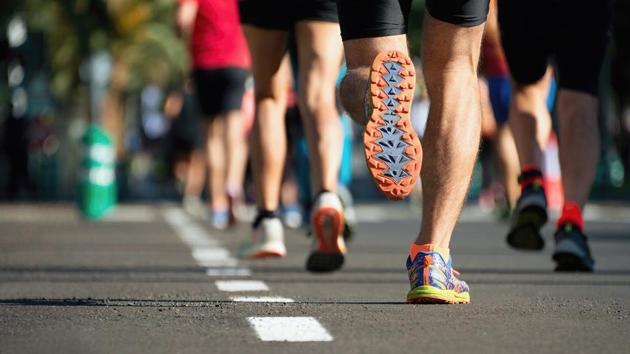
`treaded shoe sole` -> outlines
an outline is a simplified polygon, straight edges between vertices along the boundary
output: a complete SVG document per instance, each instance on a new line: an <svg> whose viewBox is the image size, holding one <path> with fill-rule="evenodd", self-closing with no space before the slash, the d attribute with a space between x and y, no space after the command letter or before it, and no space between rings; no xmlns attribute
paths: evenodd
<svg viewBox="0 0 630 354"><path fill-rule="evenodd" d="M556 266L555 271L560 272L593 272L593 263L578 256L574 254L567 252L557 252L553 254L552 259L556 262Z"/></svg>
<svg viewBox="0 0 630 354"><path fill-rule="evenodd" d="M439 304L466 304L470 303L470 296L468 292L458 293L452 290L446 290L436 289L435 287L423 285L425 286L420 286L409 291L406 299L407 303Z"/></svg>
<svg viewBox="0 0 630 354"><path fill-rule="evenodd" d="M346 250L342 234L344 226L343 215L340 211L334 208L320 208L313 216L312 221L312 225L314 233L317 238L317 247L309 256L306 263L306 270L313 272L328 272L340 269L344 262Z"/></svg>
<svg viewBox="0 0 630 354"><path fill-rule="evenodd" d="M251 245L243 249L239 253L239 258L253 260L257 259L278 258L286 256L286 248L283 246L285 245L274 247L255 246Z"/></svg>
<svg viewBox="0 0 630 354"><path fill-rule="evenodd" d="M515 216L517 219L515 224L507 235L507 243L513 248L521 250L542 250L544 247L544 240L540 232L540 230L547 221L547 213L544 208L537 206L530 206L524 208Z"/></svg>
<svg viewBox="0 0 630 354"><path fill-rule="evenodd" d="M368 168L378 188L390 199L397 200L405 198L411 193L419 175L422 161L422 150L419 138L413 128L410 118L410 111L415 85L415 71L411 59L406 55L397 51L386 51L378 54L374 61L371 69L369 93L372 107L371 115L364 132L364 146L365 156Z"/></svg>

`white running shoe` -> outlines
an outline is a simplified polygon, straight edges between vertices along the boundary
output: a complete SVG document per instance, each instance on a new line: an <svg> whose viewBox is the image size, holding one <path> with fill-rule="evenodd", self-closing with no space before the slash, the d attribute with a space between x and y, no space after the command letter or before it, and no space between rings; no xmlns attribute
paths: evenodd
<svg viewBox="0 0 630 354"><path fill-rule="evenodd" d="M251 259L255 259L277 257L282 257L286 256L286 248L284 242L284 232L283 225L280 219L276 217L266 217L258 221L253 230L251 241L243 245L239 253L239 258Z"/></svg>
<svg viewBox="0 0 630 354"><path fill-rule="evenodd" d="M182 206L185 212L194 217L200 219L206 218L208 212L206 207L205 207L203 202L199 196L189 195L185 195L182 200Z"/></svg>
<svg viewBox="0 0 630 354"><path fill-rule="evenodd" d="M307 259L306 266L307 270L314 272L327 272L337 270L343 265L346 248L343 237L344 219L342 204L339 198L336 194L329 192L322 192L316 198L313 208L313 212L311 216L311 225L315 237L313 250Z"/></svg>

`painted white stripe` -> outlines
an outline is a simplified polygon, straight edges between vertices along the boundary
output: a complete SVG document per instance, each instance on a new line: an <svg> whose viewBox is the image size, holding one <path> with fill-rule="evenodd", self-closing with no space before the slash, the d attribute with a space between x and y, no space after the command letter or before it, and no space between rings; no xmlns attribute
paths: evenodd
<svg viewBox="0 0 630 354"><path fill-rule="evenodd" d="M230 267L215 267L211 268L206 268L206 275L211 277L232 276L245 276L243 277L251 276L251 272L248 268Z"/></svg>
<svg viewBox="0 0 630 354"><path fill-rule="evenodd" d="M292 303L296 301L290 298L271 296L234 296L229 298L235 302L241 302L264 303Z"/></svg>
<svg viewBox="0 0 630 354"><path fill-rule="evenodd" d="M202 267L207 268L214 268L237 267L239 263L238 259L233 258L229 257L231 258L212 260L197 261L197 264Z"/></svg>
<svg viewBox="0 0 630 354"><path fill-rule="evenodd" d="M209 276L247 276L252 275L248 268L238 268L238 260L230 256L229 251L222 247L217 247L221 244L209 235L205 229L196 223L180 209L170 208L163 211L164 218L184 243L192 249L192 256L200 266L207 268L205 273Z"/></svg>
<svg viewBox="0 0 630 354"><path fill-rule="evenodd" d="M250 325L256 332L259 338L263 341L307 342L318 341L331 341L334 339L327 330L313 317L248 317L248 321Z"/></svg>
<svg viewBox="0 0 630 354"><path fill-rule="evenodd" d="M263 281L251 280L227 280L223 281L216 281L215 284L220 291L233 292L258 291L269 291L269 287Z"/></svg>
<svg viewBox="0 0 630 354"><path fill-rule="evenodd" d="M101 219L103 221L116 222L145 223L149 223L155 221L157 217L154 210L148 206L142 205L126 205L122 204L115 207L112 212L106 215Z"/></svg>
<svg viewBox="0 0 630 354"><path fill-rule="evenodd" d="M230 258L230 254L228 250L224 248L218 247L205 247L201 248L194 248L192 251L192 255L194 259L200 262L207 261L211 261L224 260Z"/></svg>

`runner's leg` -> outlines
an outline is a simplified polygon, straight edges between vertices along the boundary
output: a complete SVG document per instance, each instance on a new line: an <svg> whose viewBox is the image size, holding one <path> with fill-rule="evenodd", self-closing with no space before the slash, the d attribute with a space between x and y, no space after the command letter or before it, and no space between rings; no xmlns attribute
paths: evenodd
<svg viewBox="0 0 630 354"><path fill-rule="evenodd" d="M251 137L253 174L257 192L257 205L259 210L274 211L278 209L280 188L286 152L286 134L284 120L286 108L287 93L290 85L290 75L288 57L285 57L287 33L283 31L268 30L246 25L243 29L249 45L252 58L252 69L255 85L256 116Z"/></svg>
<svg viewBox="0 0 630 354"><path fill-rule="evenodd" d="M356 123L364 126L369 118L370 113L366 111L366 106L368 99L370 68L374 59L379 53L390 50L396 50L403 53L408 54L406 35L397 35L378 37L362 38L343 41L346 63L349 69L340 86L340 94L342 103L345 109Z"/></svg>
<svg viewBox="0 0 630 354"><path fill-rule="evenodd" d="M323 191L336 192L342 148L342 130L336 103L336 90L335 85L342 59L342 46L339 34L339 25L333 22L313 21L304 21L296 24L295 28L299 62L298 66L300 87L299 98L299 105L309 148L310 164L312 187L316 193Z"/></svg>
<svg viewBox="0 0 630 354"><path fill-rule="evenodd" d="M547 143L551 129L551 118L546 103L549 90L549 85L553 71L549 68L543 77L534 83L523 85L516 83L514 84L513 95L510 108L510 127L513 133L514 139L518 153L521 168L528 166L535 166L540 169L542 165L542 153Z"/></svg>
<svg viewBox="0 0 630 354"><path fill-rule="evenodd" d="M434 244L445 248L449 247L450 239L466 195L479 145L481 112L477 74L477 69L483 26L463 27L440 21L428 15L425 21L425 28L423 32L423 68L431 104L427 126L423 144L427 158L422 169L423 201L421 230L415 244Z"/></svg>

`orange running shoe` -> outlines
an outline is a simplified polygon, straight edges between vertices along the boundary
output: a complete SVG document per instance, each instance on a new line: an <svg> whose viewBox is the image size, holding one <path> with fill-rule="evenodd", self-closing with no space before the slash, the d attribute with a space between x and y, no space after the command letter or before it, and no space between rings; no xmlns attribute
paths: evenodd
<svg viewBox="0 0 630 354"><path fill-rule="evenodd" d="M329 192L322 192L317 197L313 206L313 212L311 218L311 225L315 236L314 240L313 249L307 260L306 265L307 270L314 272L328 272L336 270L342 267L347 250L345 244L343 236L344 224L344 217L342 204L339 198L336 194Z"/></svg>
<svg viewBox="0 0 630 354"><path fill-rule="evenodd" d="M386 51L379 54L374 60L371 71L370 100L372 111L364 133L364 149L368 168L379 189L390 199L398 200L406 197L411 193L419 175L422 161L422 150L420 142L410 120L410 109L413 97L415 84L415 70L411 60L407 55L397 51Z"/></svg>

